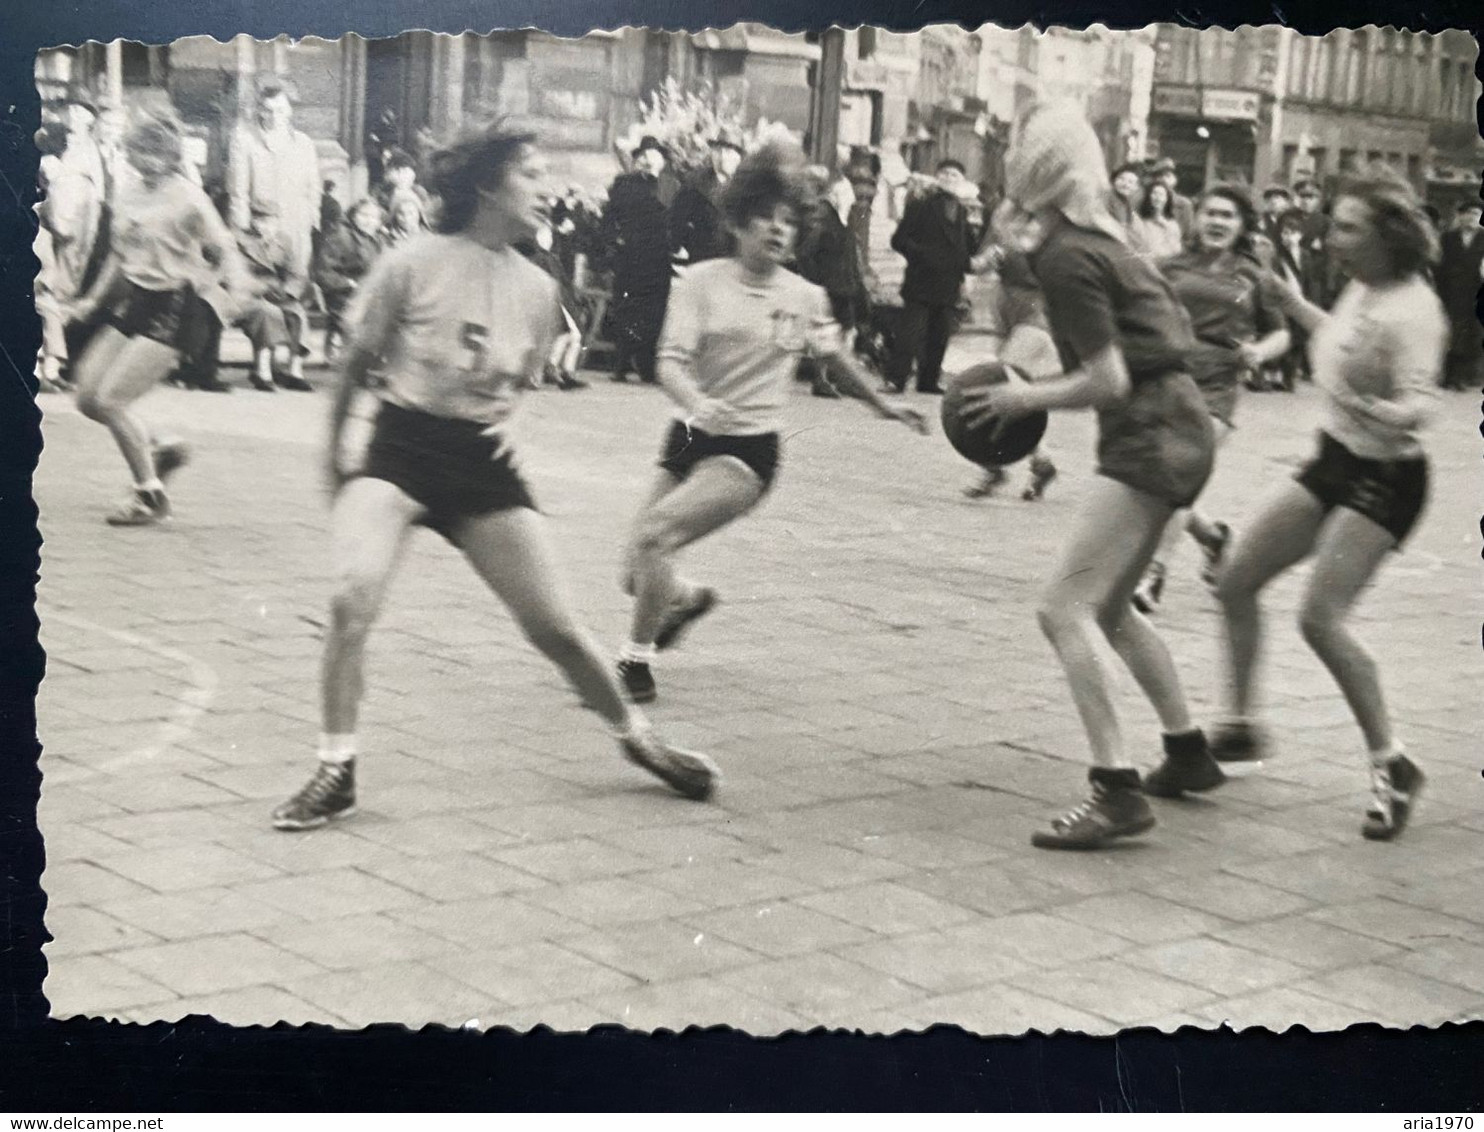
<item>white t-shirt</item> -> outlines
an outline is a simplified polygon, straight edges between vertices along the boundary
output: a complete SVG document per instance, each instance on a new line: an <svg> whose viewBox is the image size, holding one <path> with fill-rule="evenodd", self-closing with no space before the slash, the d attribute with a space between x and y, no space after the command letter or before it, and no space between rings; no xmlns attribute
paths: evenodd
<svg viewBox="0 0 1484 1132"><path fill-rule="evenodd" d="M423 234L384 254L360 285L347 322L349 340L357 347L382 357L383 399L400 406L438 416L495 423L507 418L527 380L540 373L556 338L565 330L556 281L512 248L494 251L458 235Z"/></svg>
<svg viewBox="0 0 1484 1132"><path fill-rule="evenodd" d="M1418 395L1435 402L1450 331L1440 299L1423 278L1415 276L1377 288L1353 281L1343 290L1330 315L1311 339L1310 356L1316 385L1328 394L1323 428L1357 455L1367 459L1388 460L1411 458L1421 454L1420 426L1404 430L1388 428L1342 404L1343 393L1388 400Z"/></svg>
<svg viewBox="0 0 1484 1132"><path fill-rule="evenodd" d="M736 412L739 422L730 430L733 435L757 435L781 430L784 409L800 356L806 352L825 357L839 351L841 336L823 289L780 267L762 284L746 278L738 260L727 258L703 262L690 269L673 285L657 358L684 366L706 397L724 402Z"/></svg>

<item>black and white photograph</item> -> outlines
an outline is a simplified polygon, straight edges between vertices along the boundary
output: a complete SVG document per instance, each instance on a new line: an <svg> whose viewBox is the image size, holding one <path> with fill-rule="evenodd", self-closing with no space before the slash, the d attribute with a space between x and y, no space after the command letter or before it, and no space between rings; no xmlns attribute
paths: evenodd
<svg viewBox="0 0 1484 1132"><path fill-rule="evenodd" d="M947 1023L977 1034L1430 1026L1484 1018L1484 782L1479 751L1479 402L1484 383L1478 45L1470 31L1256 26L830 28L796 33L746 21L708 30L407 32L393 37L98 39L41 50L35 380L44 446L33 485L42 539L36 609L47 663L38 698L48 1000L52 1017L491 1029L729 1026L759 1037L824 1027L887 1035Z"/></svg>

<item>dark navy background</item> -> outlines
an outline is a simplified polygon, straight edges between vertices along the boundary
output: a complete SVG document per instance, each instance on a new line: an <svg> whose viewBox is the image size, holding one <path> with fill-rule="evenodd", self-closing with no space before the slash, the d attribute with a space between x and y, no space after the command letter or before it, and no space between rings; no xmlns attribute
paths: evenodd
<svg viewBox="0 0 1484 1132"><path fill-rule="evenodd" d="M232 1029L206 1020L144 1027L47 1020L44 999L42 845L34 823L39 784L33 698L44 667L33 606L40 547L29 481L41 448L32 366L41 333L31 294L39 106L31 72L39 47L119 37L164 43L185 35L391 35L411 27L451 32L532 25L562 35L627 24L694 29L747 19L787 29L862 23L904 29L940 21L1135 26L1162 19L1194 25L1285 22L1308 34L1376 22L1426 30L1481 27L1479 0L1437 0L1420 6L1362 0L1291 7L1250 3L1071 3L800 0L671 3L610 0L0 0L0 862L0 912L6 937L0 949L0 1112L263 1110L740 1109L789 1110L1377 1110L1434 1114L1484 1109L1484 1024L1400 1032L1358 1026L1340 1035L1128 1032L1114 1040L1068 1036L984 1040L947 1028L889 1039L819 1033L759 1041L721 1029L649 1036L607 1027L579 1036L411 1032L389 1026L351 1033L319 1028Z"/></svg>

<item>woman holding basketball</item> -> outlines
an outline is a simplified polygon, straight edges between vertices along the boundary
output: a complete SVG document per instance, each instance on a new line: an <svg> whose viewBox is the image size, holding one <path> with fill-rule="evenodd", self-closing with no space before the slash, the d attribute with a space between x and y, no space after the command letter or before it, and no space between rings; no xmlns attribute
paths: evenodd
<svg viewBox="0 0 1484 1132"><path fill-rule="evenodd" d="M1191 373L1200 388L1213 421L1218 447L1232 434L1239 387L1245 378L1287 354L1291 341L1277 278L1259 264L1251 244L1257 231L1257 214L1246 191L1236 186L1214 186L1197 201L1191 246L1157 264L1191 318L1197 345L1188 358ZM1134 600L1141 612L1150 614L1160 603L1170 562L1183 531L1196 541L1206 556L1204 578L1213 583L1232 532L1226 523L1212 520L1193 507L1175 514Z"/></svg>
<svg viewBox="0 0 1484 1132"><path fill-rule="evenodd" d="M1339 684L1365 739L1373 798L1361 829L1366 838L1389 841L1405 828L1425 778L1395 735L1374 659L1346 624L1350 610L1389 554L1398 550L1416 524L1425 504L1430 473L1420 431L1433 410L1448 340L1448 322L1425 274L1437 251L1437 239L1409 184L1382 168L1341 189L1332 218L1327 245L1351 280L1328 315L1293 291L1285 291L1288 314L1310 337L1310 360L1326 413L1316 457L1270 503L1237 544L1216 586L1225 617L1229 664L1228 717L1212 737L1215 757L1229 763L1256 762L1263 752L1263 738L1250 719L1261 632L1258 595L1268 583L1306 557L1315 559L1298 615L1302 635Z"/></svg>
<svg viewBox="0 0 1484 1132"><path fill-rule="evenodd" d="M1214 443L1209 414L1183 362L1193 343L1184 309L1156 270L1128 246L1123 228L1108 211L1109 184L1098 141L1079 108L1049 105L1029 112L1006 159L1006 195L1033 223L1025 238L1066 376L1035 384L1011 383L965 392L968 421L1008 420L1038 410L1094 408L1099 416L1098 471L1085 510L1042 598L1038 618L1065 671L1092 749L1091 796L1031 839L1038 848L1093 849L1153 827L1155 819L1144 795L1209 790L1225 780L1193 721L1166 645L1129 600L1173 512L1193 502L1210 474ZM1127 757L1099 650L1099 637L1107 640L1137 681L1161 719L1165 759L1144 781Z"/></svg>
<svg viewBox="0 0 1484 1132"><path fill-rule="evenodd" d="M62 313L68 322L87 323L102 313L104 325L94 334L77 367L77 403L82 414L108 427L133 476L132 494L106 521L116 527L160 524L172 510L164 486L170 475L188 459L184 444L158 442L134 414L133 404L175 371L202 303L210 305L224 322L231 320L246 293L246 276L237 254L235 241L206 194L185 175L182 162L183 145L180 127L171 119L150 117L137 122L125 136L124 155L137 176L121 182L123 198L116 211L108 257L91 289Z"/></svg>
<svg viewBox="0 0 1484 1132"><path fill-rule="evenodd" d="M727 525L756 506L770 488L778 469L783 412L800 356L811 353L846 383L845 392L867 402L879 415L926 432L924 417L915 410L888 405L872 388L872 380L846 350L825 291L782 267L793 253L802 197L796 163L780 151L769 147L747 157L727 185L721 204L736 242L734 255L693 266L673 286L658 355L658 379L679 409L665 439L657 478L635 523L625 566L624 585L635 600L631 639L623 648L617 668L632 699L642 703L657 698L651 665L656 650L670 647L687 627L715 605L715 592L679 580L672 561L678 551Z"/></svg>
<svg viewBox="0 0 1484 1132"><path fill-rule="evenodd" d="M556 282L520 254L515 245L531 235L539 221L543 168L531 134L495 127L469 133L433 158L433 183L442 200L441 233L420 235L382 257L363 282L346 323L346 353L332 412L327 473L335 492L332 522L337 578L322 667L323 723L317 771L307 785L272 814L273 825L286 831L312 828L354 813L356 736L366 643L412 526L429 526L455 545L508 608L524 633L564 674L586 703L605 717L625 756L689 798L710 796L718 773L706 757L673 749L658 741L641 714L628 705L591 640L573 618L531 496L515 465L505 430L521 390L539 373L562 326ZM347 475L341 468L341 439L352 396L376 372L381 405L363 467Z"/></svg>

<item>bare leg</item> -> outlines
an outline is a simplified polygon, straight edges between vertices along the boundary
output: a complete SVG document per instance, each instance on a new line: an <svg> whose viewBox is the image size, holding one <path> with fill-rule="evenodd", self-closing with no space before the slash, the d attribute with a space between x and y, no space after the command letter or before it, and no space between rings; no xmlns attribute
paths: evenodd
<svg viewBox="0 0 1484 1132"><path fill-rule="evenodd" d="M666 496L677 488L681 481L664 469L659 469L644 502L632 522L629 540L624 550L623 569L620 586L625 594L631 597L636 596L636 576L638 549L644 522L649 511Z"/></svg>
<svg viewBox="0 0 1484 1132"><path fill-rule="evenodd" d="M1170 513L1169 506L1112 479L1096 478L1086 507L1038 610L1039 623L1062 663L1097 766L1116 768L1128 766L1098 642L1108 632L1114 602L1126 605ZM1142 667L1145 678L1157 679L1156 665L1148 664ZM1138 635L1126 647L1136 650L1149 642ZM1171 694L1179 696L1178 683Z"/></svg>
<svg viewBox="0 0 1484 1132"><path fill-rule="evenodd" d="M130 406L173 371L178 361L178 352L169 346L146 338L126 338L113 328L104 328L95 342L85 353L80 366L78 408L84 415L104 425L110 430L124 457L136 485L144 485L156 479L151 437L147 428L130 413Z"/></svg>
<svg viewBox="0 0 1484 1132"><path fill-rule="evenodd" d="M1312 549L1325 516L1321 503L1298 483L1290 483L1271 501L1250 528L1240 536L1217 584L1216 595L1223 608L1228 660L1227 712L1235 719L1246 719L1252 707L1254 676L1261 648L1261 617L1258 599L1261 590L1274 578L1305 558Z"/></svg>
<svg viewBox="0 0 1484 1132"><path fill-rule="evenodd" d="M1394 738L1375 660L1345 622L1352 607L1397 542L1392 534L1356 512L1341 508L1332 513L1319 533L1313 570L1306 589L1299 621L1304 638L1337 681L1362 731L1370 752L1390 751Z"/></svg>
<svg viewBox="0 0 1484 1132"><path fill-rule="evenodd" d="M675 552L724 526L752 508L762 496L762 485L756 476L738 460L730 457L715 457L700 462L687 480L645 511L637 526L635 544L636 601L631 639L637 645L651 645L662 624L675 590L671 558Z"/></svg>
<svg viewBox="0 0 1484 1132"><path fill-rule="evenodd" d="M332 544L337 578L321 666L323 731L335 735L355 733L364 686L364 657L368 635L382 607L386 591L407 541L408 530L421 513L421 505L389 482L359 477L348 482L337 496L332 517Z"/></svg>
<svg viewBox="0 0 1484 1132"><path fill-rule="evenodd" d="M544 531L541 516L526 508L513 508L466 521L459 532L459 544L473 567L507 607L528 639L560 669L585 702L599 712L615 729L626 730L635 721L634 709L628 705L591 638L575 620Z"/></svg>

